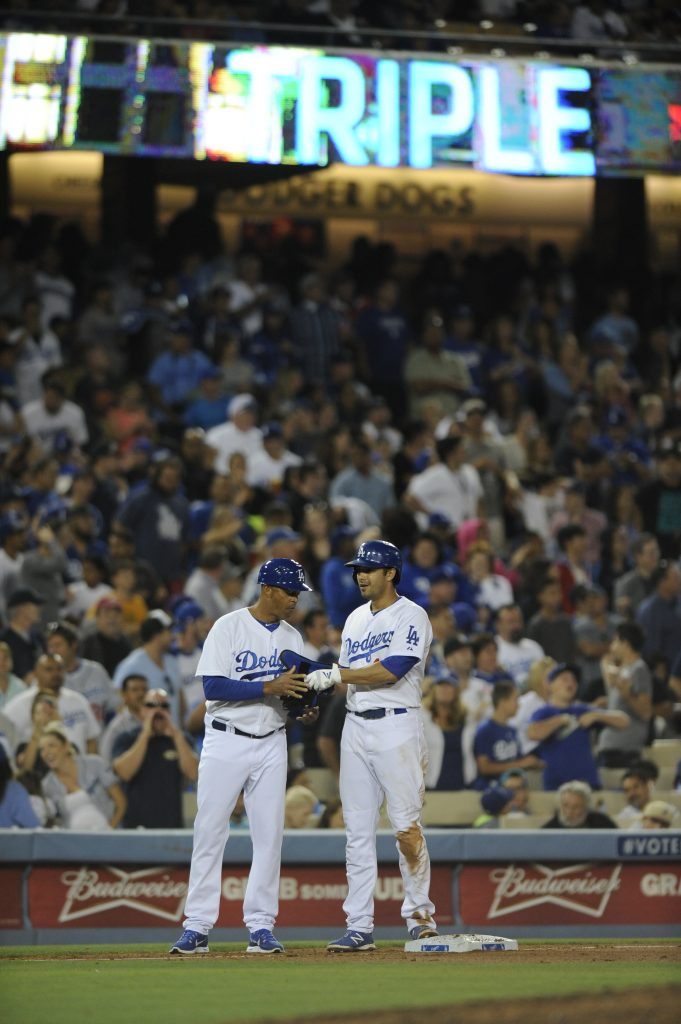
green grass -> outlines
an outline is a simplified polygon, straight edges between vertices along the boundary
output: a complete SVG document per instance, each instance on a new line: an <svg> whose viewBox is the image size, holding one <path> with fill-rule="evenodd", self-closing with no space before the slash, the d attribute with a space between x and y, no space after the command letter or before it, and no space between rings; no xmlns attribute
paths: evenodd
<svg viewBox="0 0 681 1024"><path fill-rule="evenodd" d="M330 957L320 962L283 958L159 960L38 961L46 955L72 956L83 952L83 947L21 948L1 950L3 957L18 953L35 955L35 960L7 961L0 967L0 1003L5 1024L69 1024L88 1019L98 1024L145 1021L166 1024L214 1024L306 1016L318 1019L327 1013L345 1013L414 1006L441 1005L474 1000L505 999L679 982L679 966L675 962L633 964L612 962L585 963L573 968L558 964L517 965L513 956L473 958L467 956L383 962L366 957ZM156 946L102 947L102 958L115 950L156 952ZM243 949L242 945L217 945L216 950Z"/></svg>

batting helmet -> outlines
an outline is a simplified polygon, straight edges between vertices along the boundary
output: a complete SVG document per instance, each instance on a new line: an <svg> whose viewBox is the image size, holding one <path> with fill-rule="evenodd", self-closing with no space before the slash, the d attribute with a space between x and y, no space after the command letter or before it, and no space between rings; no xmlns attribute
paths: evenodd
<svg viewBox="0 0 681 1024"><path fill-rule="evenodd" d="M287 558L273 558L265 562L260 568L257 579L257 584L264 584L298 592L313 590L306 584L303 566L295 560Z"/></svg>
<svg viewBox="0 0 681 1024"><path fill-rule="evenodd" d="M344 564L355 569L365 568L364 569L392 568L396 569L395 583L399 582L401 576L402 558L399 549L393 544L387 541L379 540L372 540L361 544L354 559Z"/></svg>

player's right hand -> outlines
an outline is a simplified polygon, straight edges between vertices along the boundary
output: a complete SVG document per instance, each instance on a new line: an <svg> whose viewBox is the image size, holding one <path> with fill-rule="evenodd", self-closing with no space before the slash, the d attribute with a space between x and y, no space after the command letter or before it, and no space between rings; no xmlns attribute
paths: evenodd
<svg viewBox="0 0 681 1024"><path fill-rule="evenodd" d="M290 669L285 673L275 678L264 683L263 691L265 695L272 695L281 697L285 696L296 697L307 693L307 688L304 675L299 673L295 673L294 669Z"/></svg>
<svg viewBox="0 0 681 1024"><path fill-rule="evenodd" d="M309 689L319 692L329 689L337 683L341 683L341 677L339 665L335 662L330 669L318 669L305 676L305 681Z"/></svg>

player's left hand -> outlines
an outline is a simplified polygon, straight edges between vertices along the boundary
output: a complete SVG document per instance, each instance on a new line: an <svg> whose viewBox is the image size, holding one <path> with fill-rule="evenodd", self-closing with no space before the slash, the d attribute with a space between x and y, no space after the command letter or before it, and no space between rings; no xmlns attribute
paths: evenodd
<svg viewBox="0 0 681 1024"><path fill-rule="evenodd" d="M320 709L317 705L309 708L302 714L298 717L298 721L305 725L310 725L317 721L320 713Z"/></svg>
<svg viewBox="0 0 681 1024"><path fill-rule="evenodd" d="M338 664L334 663L330 669L319 669L305 676L305 682L308 688L320 692L329 689L336 684L341 682L341 673Z"/></svg>

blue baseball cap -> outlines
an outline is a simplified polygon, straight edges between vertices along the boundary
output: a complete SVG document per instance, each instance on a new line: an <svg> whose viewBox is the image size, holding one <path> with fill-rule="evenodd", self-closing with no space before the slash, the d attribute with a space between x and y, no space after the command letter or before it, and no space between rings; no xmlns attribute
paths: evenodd
<svg viewBox="0 0 681 1024"><path fill-rule="evenodd" d="M181 629L188 623L194 622L203 617L204 613L203 609L194 601L190 599L186 599L178 604L173 610L173 614L175 626Z"/></svg>
<svg viewBox="0 0 681 1024"><path fill-rule="evenodd" d="M184 317L180 319L172 320L168 325L168 332L172 335L192 335L194 330L192 322Z"/></svg>
<svg viewBox="0 0 681 1024"><path fill-rule="evenodd" d="M0 541L4 541L8 536L25 531L29 528L29 521L26 515L16 510L9 510L0 517Z"/></svg>
<svg viewBox="0 0 681 1024"><path fill-rule="evenodd" d="M454 673L445 669L441 669L435 676L433 680L433 685L446 684L455 686L459 686L459 677Z"/></svg>
<svg viewBox="0 0 681 1024"><path fill-rule="evenodd" d="M464 602L455 602L452 606L456 623L457 629L465 633L469 633L473 631L477 617L474 608L470 605Z"/></svg>
<svg viewBox="0 0 681 1024"><path fill-rule="evenodd" d="M283 435L283 429L281 423L277 421L271 421L262 426L262 437L264 441L272 438L281 438Z"/></svg>
<svg viewBox="0 0 681 1024"><path fill-rule="evenodd" d="M330 542L332 551L336 552L340 544L345 540L354 540L356 536L356 531L351 527L347 525L339 525L333 529L330 535Z"/></svg>
<svg viewBox="0 0 681 1024"><path fill-rule="evenodd" d="M513 800L515 795L513 791L501 786L495 786L489 788L484 791L481 797L481 802L482 806L487 813L495 816L501 813L508 804Z"/></svg>
<svg viewBox="0 0 681 1024"><path fill-rule="evenodd" d="M147 454L151 454L154 450L154 445L150 439L146 437L138 437L131 446L133 451L140 452Z"/></svg>
<svg viewBox="0 0 681 1024"><path fill-rule="evenodd" d="M550 670L546 677L548 682L552 682L560 675L565 672L570 672L579 683L581 673L579 667L573 664L565 663L558 663Z"/></svg>
<svg viewBox="0 0 681 1024"><path fill-rule="evenodd" d="M312 589L305 581L304 569L300 563L292 559L286 558L274 558L265 562L260 568L257 579L257 584L268 585L287 590L292 590L299 593L303 591L311 591Z"/></svg>
<svg viewBox="0 0 681 1024"><path fill-rule="evenodd" d="M300 534L295 531L291 528L287 526L282 526L280 527L273 528L266 533L265 540L267 545L271 545L283 540L295 541L300 539Z"/></svg>
<svg viewBox="0 0 681 1024"><path fill-rule="evenodd" d="M624 408L613 406L608 411L606 417L606 423L608 427L617 427L626 426L628 422L628 417Z"/></svg>
<svg viewBox="0 0 681 1024"><path fill-rule="evenodd" d="M431 577L431 584L443 581L456 582L458 578L458 573L454 566L447 564L443 564L436 567L433 571Z"/></svg>

